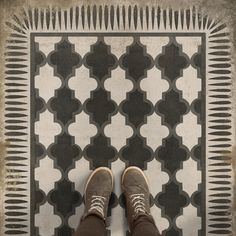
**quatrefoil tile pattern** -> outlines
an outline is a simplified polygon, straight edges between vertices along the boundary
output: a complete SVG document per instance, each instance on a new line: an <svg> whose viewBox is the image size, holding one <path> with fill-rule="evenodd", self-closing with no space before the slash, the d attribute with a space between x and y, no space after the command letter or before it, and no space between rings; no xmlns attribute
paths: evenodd
<svg viewBox="0 0 236 236"><path fill-rule="evenodd" d="M4 31L8 33L3 43L4 59L2 65L4 74L2 107L3 123L3 137L6 147L3 199L3 225L0 229L0 235L71 236L78 225L84 209L83 191L85 182L92 170L103 165L112 169L116 182L109 205L108 216L112 216L110 225L107 229L107 236L130 235L128 231L124 197L120 188L120 176L125 168L132 165L140 167L147 175L150 185L151 210L160 232L167 236L205 236L222 235L229 236L233 234L232 213L234 180L232 163L235 131L232 101L234 97L233 85L233 59L234 47L230 39L232 31L226 20L206 15L208 6L182 8L178 10L154 5L122 3L99 5L98 1L91 5L89 1L62 9L59 2L58 7L38 8L24 7L5 20Z"/></svg>
<svg viewBox="0 0 236 236"><path fill-rule="evenodd" d="M120 175L125 167L132 165L137 166L144 170L150 180L151 186L152 211L160 224L159 229L167 235L186 235L190 230L188 225L183 223L189 214L194 214L193 221L194 232L198 232L201 228L201 218L199 214L201 207L201 140L201 124L203 115L200 108L202 103L201 99L202 85L199 56L202 51L202 37L196 37L186 43L183 37L173 36L169 37L158 35L150 37L95 36L87 37L72 35L57 37L52 37L53 46L46 45L44 37L34 37L35 56L34 93L35 112L34 121L35 179L34 201L35 236L43 235L45 231L42 217L47 214L52 216L49 232L57 236L70 236L76 228L84 208L83 198L83 184L90 171L100 166L110 167L116 175ZM116 187L112 195L112 200L109 205L109 215L125 217L124 202L120 189ZM128 230L124 220L119 223L113 221L108 231L112 235L120 235ZM188 180L189 168L195 180L193 186ZM44 175L48 171L52 174L49 182ZM194 127L193 132L188 132L188 126ZM172 63L167 67L167 61ZM51 87L48 93L46 87Z"/></svg>

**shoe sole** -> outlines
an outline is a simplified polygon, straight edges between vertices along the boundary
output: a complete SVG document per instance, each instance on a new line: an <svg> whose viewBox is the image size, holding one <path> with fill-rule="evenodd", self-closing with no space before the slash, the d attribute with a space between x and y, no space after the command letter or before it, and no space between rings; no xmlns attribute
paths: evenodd
<svg viewBox="0 0 236 236"><path fill-rule="evenodd" d="M112 190L114 186L113 178L114 180L113 175L112 171L108 168L106 167L98 167L100 168L96 168L90 175L87 181L86 185L84 189L84 195L86 199L86 193L87 187L92 177L98 172L102 170L104 170L108 172L109 172L109 173L112 178Z"/></svg>
<svg viewBox="0 0 236 236"><path fill-rule="evenodd" d="M124 177L127 172L131 170L137 170L140 174L141 172L142 177L143 176L148 187L148 191L149 189L149 185L148 180L143 171L139 168L135 166L131 166L127 168L126 168L122 175L121 184L123 190L124 190L123 183Z"/></svg>

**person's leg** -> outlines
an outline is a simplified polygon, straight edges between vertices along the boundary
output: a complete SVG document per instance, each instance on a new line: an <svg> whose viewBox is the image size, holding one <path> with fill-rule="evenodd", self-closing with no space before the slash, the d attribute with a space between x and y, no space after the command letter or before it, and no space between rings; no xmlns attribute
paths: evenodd
<svg viewBox="0 0 236 236"><path fill-rule="evenodd" d="M126 169L122 175L121 186L125 196L127 211L127 215L129 228L132 236L161 236L156 226L153 218L150 212L150 194L148 184L146 177L141 169L133 166Z"/></svg>
<svg viewBox="0 0 236 236"><path fill-rule="evenodd" d="M149 236L161 236L161 235L158 230L152 217L144 216L140 216L135 220L133 224L133 228L131 230L131 235L134 236L144 236L142 235Z"/></svg>
<svg viewBox="0 0 236 236"><path fill-rule="evenodd" d="M113 187L113 176L111 170L105 167L101 167L94 170L90 176L86 184L84 197L85 201L85 210L80 222L80 224L78 228L73 236L106 236L106 226L108 206L109 201Z"/></svg>
<svg viewBox="0 0 236 236"><path fill-rule="evenodd" d="M90 215L85 218L85 219L81 221L79 226L73 236L96 236L94 235L101 236L105 236L106 234L106 228L104 220L96 215Z"/></svg>

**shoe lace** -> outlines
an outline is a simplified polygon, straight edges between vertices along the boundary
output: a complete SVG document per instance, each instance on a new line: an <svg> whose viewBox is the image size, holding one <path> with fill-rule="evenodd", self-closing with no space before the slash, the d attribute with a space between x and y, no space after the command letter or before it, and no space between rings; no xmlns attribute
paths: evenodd
<svg viewBox="0 0 236 236"><path fill-rule="evenodd" d="M141 193L139 194L134 194L130 195L132 206L134 209L134 213L136 214L140 213L144 213L144 215L147 211L145 205L145 199L144 197L145 195Z"/></svg>
<svg viewBox="0 0 236 236"><path fill-rule="evenodd" d="M94 195L91 198L91 205L89 209L89 212L93 210L94 210L98 211L104 218L104 207L106 198L102 196Z"/></svg>

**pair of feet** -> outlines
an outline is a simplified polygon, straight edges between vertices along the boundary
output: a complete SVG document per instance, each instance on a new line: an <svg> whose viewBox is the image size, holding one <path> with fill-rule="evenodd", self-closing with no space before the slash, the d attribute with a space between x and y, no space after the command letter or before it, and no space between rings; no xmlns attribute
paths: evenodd
<svg viewBox="0 0 236 236"><path fill-rule="evenodd" d="M137 167L131 166L124 170L121 181L121 187L125 197L126 201L128 223L130 229L134 221L140 216L150 216L150 210L149 197L150 195L147 180L142 170ZM83 219L89 215L96 215L101 218L106 222L107 218L107 213L109 200L113 189L113 175L110 169L105 167L101 167L94 170L90 176L87 182L85 189L85 212L82 218Z"/></svg>

